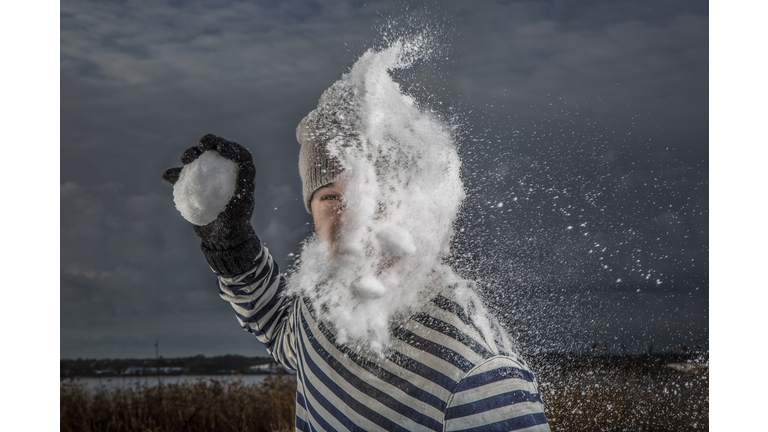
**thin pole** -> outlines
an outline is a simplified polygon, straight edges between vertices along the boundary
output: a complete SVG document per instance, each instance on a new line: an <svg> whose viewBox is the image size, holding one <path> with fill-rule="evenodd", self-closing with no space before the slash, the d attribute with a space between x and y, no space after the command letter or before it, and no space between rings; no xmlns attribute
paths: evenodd
<svg viewBox="0 0 768 432"><path fill-rule="evenodd" d="M156 338L155 349L156 347L156 375L158 382L158 384L160 384L159 371L159 338Z"/></svg>

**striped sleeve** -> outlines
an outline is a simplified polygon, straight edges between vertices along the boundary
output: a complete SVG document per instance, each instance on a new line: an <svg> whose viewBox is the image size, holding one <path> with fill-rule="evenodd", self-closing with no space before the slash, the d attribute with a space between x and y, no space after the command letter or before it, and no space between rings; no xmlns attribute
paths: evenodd
<svg viewBox="0 0 768 432"><path fill-rule="evenodd" d="M516 431L537 432L550 431L545 415L541 395L532 373L526 368L509 356L495 356L481 363L465 374L458 384L445 412L445 432L494 431Z"/></svg>
<svg viewBox="0 0 768 432"><path fill-rule="evenodd" d="M286 283L284 277L280 274L278 266L273 260L266 246L261 251L254 261L254 267L244 274L228 278L219 276L219 296L231 304L238 320L243 329L254 334L265 346L270 354L282 365L295 370L297 366L295 335L295 327L290 317L294 312L297 299L286 295Z"/></svg>

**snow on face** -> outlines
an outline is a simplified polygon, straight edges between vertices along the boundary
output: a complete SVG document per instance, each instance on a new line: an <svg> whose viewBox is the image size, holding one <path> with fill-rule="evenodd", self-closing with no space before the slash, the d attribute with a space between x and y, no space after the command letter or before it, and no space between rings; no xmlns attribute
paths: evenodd
<svg viewBox="0 0 768 432"><path fill-rule="evenodd" d="M318 236L306 241L296 269L289 277L289 290L310 298L322 320L336 328L338 341L378 351L388 346L390 328L445 286L445 278L452 273L440 261L448 252L455 219L465 195L459 173L460 162L450 126L420 107L412 97L402 93L400 87L389 75L389 71L412 66L413 62L427 54L428 40L417 37L407 40L400 39L382 51L369 50L359 58L350 71L334 84L354 93L353 108L359 119L359 140L329 139L328 152L338 159L343 168L344 192L342 199L343 223L333 246Z"/></svg>
<svg viewBox="0 0 768 432"><path fill-rule="evenodd" d="M185 219L194 224L201 226L206 225L215 220L219 213L223 211L235 191L238 167L236 163L219 155L216 151L209 151L205 152L192 162L184 166L177 181L174 185L173 195L176 207Z"/></svg>

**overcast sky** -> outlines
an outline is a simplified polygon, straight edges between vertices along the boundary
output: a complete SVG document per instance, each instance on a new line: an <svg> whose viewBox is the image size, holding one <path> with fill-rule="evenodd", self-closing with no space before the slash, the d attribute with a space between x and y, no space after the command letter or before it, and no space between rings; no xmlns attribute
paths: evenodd
<svg viewBox="0 0 768 432"><path fill-rule="evenodd" d="M163 357L228 354L265 355L257 340L240 329L229 305L218 298L215 279L198 248L199 240L174 208L170 187L160 175L205 133L214 133L250 148L257 168L254 228L284 270L312 226L302 206L295 126L316 105L318 97L369 47L382 44L382 25L409 18L441 29L447 57L420 73L400 77L403 87L437 110L458 115L462 122L460 146L469 194L456 240L454 263L461 273L478 280L489 303L528 350L585 349L590 343L607 343L615 352L622 343L634 351L677 349L698 335L706 345L709 333L708 3L695 1L522 1L442 2L405 10L398 2L97 2L61 1L60 312L60 358L153 357L156 338Z"/></svg>

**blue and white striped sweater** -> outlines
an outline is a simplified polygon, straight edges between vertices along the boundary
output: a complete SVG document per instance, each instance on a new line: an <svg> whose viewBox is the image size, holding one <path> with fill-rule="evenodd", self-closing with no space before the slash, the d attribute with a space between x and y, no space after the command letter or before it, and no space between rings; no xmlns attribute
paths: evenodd
<svg viewBox="0 0 768 432"><path fill-rule="evenodd" d="M393 332L393 343L382 356L359 352L337 343L334 334L324 323L315 320L316 315L307 300L284 296L285 282L266 248L262 249L251 272L231 278L219 278L220 296L231 303L243 328L257 336L279 363L297 371L296 431L549 431L538 386L526 363L518 356L505 332L495 320L489 319L491 334L482 331L470 317L476 298L457 294L455 289L448 286Z"/></svg>

